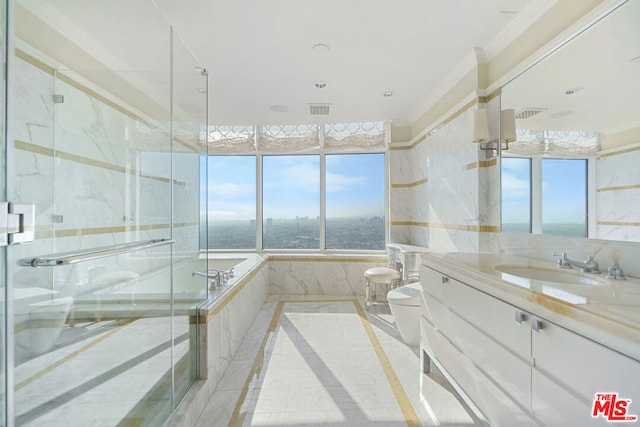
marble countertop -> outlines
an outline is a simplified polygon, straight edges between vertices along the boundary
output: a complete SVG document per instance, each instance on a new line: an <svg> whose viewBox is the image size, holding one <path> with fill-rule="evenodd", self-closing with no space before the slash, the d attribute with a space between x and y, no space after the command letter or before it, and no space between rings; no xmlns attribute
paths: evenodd
<svg viewBox="0 0 640 427"><path fill-rule="evenodd" d="M626 280L605 279L603 273L597 275L582 273L578 269L566 270L556 268L552 258L547 262L514 255L495 253L437 253L432 252L422 254L422 264L529 312L534 315L584 336L640 361L640 279L630 277ZM502 265L521 266L547 270L552 274L559 271L563 274L575 275L575 279L598 282L596 284L570 284L541 280L525 279L499 271L496 267Z"/></svg>

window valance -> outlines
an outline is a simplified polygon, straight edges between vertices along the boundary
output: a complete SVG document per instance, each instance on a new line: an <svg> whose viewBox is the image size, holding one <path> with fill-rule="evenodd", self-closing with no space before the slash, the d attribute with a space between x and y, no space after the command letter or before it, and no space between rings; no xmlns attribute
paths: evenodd
<svg viewBox="0 0 640 427"><path fill-rule="evenodd" d="M568 157L582 156L586 157L594 155L600 150L600 134L596 132L586 131L566 131L518 129L516 133L517 137L516 141L509 144L509 154L529 156Z"/></svg>
<svg viewBox="0 0 640 427"><path fill-rule="evenodd" d="M222 125L210 126L206 134L209 154L244 154L260 152L265 153L298 153L325 149L331 151L380 151L386 149L388 142L388 135L386 122L353 122L353 123L285 125L239 126Z"/></svg>

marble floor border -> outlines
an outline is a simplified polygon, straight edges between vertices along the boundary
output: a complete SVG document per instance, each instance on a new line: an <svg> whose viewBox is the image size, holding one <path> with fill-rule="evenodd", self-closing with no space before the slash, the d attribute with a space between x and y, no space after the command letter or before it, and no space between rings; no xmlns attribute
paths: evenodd
<svg viewBox="0 0 640 427"><path fill-rule="evenodd" d="M303 299L293 298L279 300L258 351L257 355L246 379L230 420L229 426L242 426L247 413L245 409L248 405L247 399L251 385L260 374L264 366L265 350L271 337L275 333L286 303L346 303L350 302L354 305L356 313L361 321L365 332L373 348L404 417L407 425L411 427L420 427L421 423L396 373L358 299L349 298L341 299Z"/></svg>

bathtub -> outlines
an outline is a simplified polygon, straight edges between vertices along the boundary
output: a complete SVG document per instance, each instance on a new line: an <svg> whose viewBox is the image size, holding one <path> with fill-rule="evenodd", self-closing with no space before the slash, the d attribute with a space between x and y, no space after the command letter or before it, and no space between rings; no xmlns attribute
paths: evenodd
<svg viewBox="0 0 640 427"><path fill-rule="evenodd" d="M69 296L62 297L55 291L49 289L29 287L30 288L14 288L14 295L15 349L16 365L31 358L46 352L53 348L56 341L60 335L69 315L73 302L73 298Z"/></svg>
<svg viewBox="0 0 640 427"><path fill-rule="evenodd" d="M219 296L229 289L247 272L251 270L262 258L254 254L228 254L209 259L195 259L175 264L173 271L173 289L174 301L189 303L194 303ZM105 273L93 278L87 283L84 292L75 295L75 302L80 303L96 302L103 303L118 303L167 302L171 291L170 284L171 274L168 268L141 275L133 271L124 270ZM212 291L207 288L208 281L205 277L193 276L193 272L204 272L208 269L215 269L225 271L234 267L235 277L230 279L227 283Z"/></svg>

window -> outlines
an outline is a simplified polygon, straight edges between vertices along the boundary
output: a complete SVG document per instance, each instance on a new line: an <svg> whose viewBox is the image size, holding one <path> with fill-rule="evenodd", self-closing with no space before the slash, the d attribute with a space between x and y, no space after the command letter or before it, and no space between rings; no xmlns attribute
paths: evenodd
<svg viewBox="0 0 640 427"><path fill-rule="evenodd" d="M587 161L583 159L542 159L542 233L547 234L572 237L587 237Z"/></svg>
<svg viewBox="0 0 640 427"><path fill-rule="evenodd" d="M201 163L202 189L201 242L205 242L206 218L209 224L208 249L255 249L258 241L263 243L257 249L384 250L386 230L385 205L385 153L367 153L363 154L266 155L224 155L203 157ZM209 213L205 215L204 208L208 200ZM208 194L204 194L205 183L208 184ZM207 165L209 169L207 183L205 179Z"/></svg>
<svg viewBox="0 0 640 427"><path fill-rule="evenodd" d="M508 232L532 232L536 234L544 234L573 237L588 237L587 210L587 159L520 158L502 157L502 230Z"/></svg>
<svg viewBox="0 0 640 427"><path fill-rule="evenodd" d="M263 194L263 249L320 249L320 157L316 155L287 155L277 156L263 156L263 172L262 176Z"/></svg>
<svg viewBox="0 0 640 427"><path fill-rule="evenodd" d="M368 154L327 155L325 162L326 198L326 228L325 236L327 249L374 249L383 250L385 246L385 194L384 153Z"/></svg>
<svg viewBox="0 0 640 427"><path fill-rule="evenodd" d="M503 157L501 160L502 191L501 192L502 198L501 202L502 212L502 231L509 232L520 232L527 233L531 232L531 159L525 158L515 158Z"/></svg>
<svg viewBox="0 0 640 427"><path fill-rule="evenodd" d="M202 187L202 191L206 190L208 194L202 200L208 199L208 225L209 229L208 242L209 249L253 249L256 245L256 160L255 156L208 156L208 185ZM204 233L206 222L202 211L201 216L201 237ZM203 156L201 164L201 182L204 182L205 169Z"/></svg>

